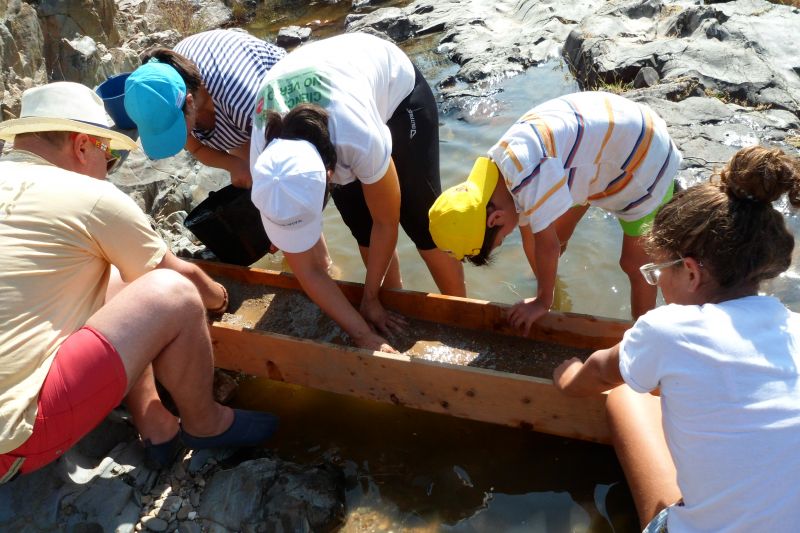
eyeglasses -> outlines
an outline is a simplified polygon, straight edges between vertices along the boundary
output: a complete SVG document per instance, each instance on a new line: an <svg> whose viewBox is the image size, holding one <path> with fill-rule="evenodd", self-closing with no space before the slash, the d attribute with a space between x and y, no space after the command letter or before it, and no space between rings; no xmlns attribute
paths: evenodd
<svg viewBox="0 0 800 533"><path fill-rule="evenodd" d="M653 285L657 285L663 269L682 263L685 260L682 257L671 261L660 263L648 263L643 265L639 268L642 275L648 284Z"/></svg>
<svg viewBox="0 0 800 533"><path fill-rule="evenodd" d="M117 170L121 163L122 159L122 152L117 150L111 149L109 143L92 136L86 135L93 143L96 147L105 153L107 172L109 174Z"/></svg>

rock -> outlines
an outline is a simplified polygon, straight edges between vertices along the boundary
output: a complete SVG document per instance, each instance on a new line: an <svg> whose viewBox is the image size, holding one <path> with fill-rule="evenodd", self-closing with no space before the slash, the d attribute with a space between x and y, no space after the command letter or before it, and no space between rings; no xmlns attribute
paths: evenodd
<svg viewBox="0 0 800 533"><path fill-rule="evenodd" d="M0 14L0 106L2 110L1 120L19 115L20 108L19 103L22 92L27 88L46 83L47 79L47 70L44 55L44 37L35 11L30 5L19 0L4 0Z"/></svg>
<svg viewBox="0 0 800 533"><path fill-rule="evenodd" d="M649 87L655 85L660 81L660 77L658 73L653 67L645 66L639 70L633 82L633 87L638 88Z"/></svg>
<svg viewBox="0 0 800 533"><path fill-rule="evenodd" d="M267 458L263 458L244 462L233 468L216 472L206 488L198 514L205 519L234 530L240 530L249 525L268 524L279 525L292 531L305 529L307 523L312 531L328 531L341 524L344 517L344 483L341 471L327 464L309 469Z"/></svg>
<svg viewBox="0 0 800 533"><path fill-rule="evenodd" d="M281 47L288 48L294 47L308 40L311 35L311 28L296 26L289 26L280 29L276 39L276 44Z"/></svg>
<svg viewBox="0 0 800 533"><path fill-rule="evenodd" d="M200 525L198 523L191 521L186 522L181 522L178 527L178 533L201 533L202 530Z"/></svg>
<svg viewBox="0 0 800 533"><path fill-rule="evenodd" d="M609 3L600 8L595 16L584 18L578 27L570 33L564 45L563 55L584 88L599 88L605 83L631 83L643 67L654 68L665 81L688 77L696 80L704 88L719 94L726 99L747 103L752 106L764 105L800 113L800 62L791 47L786 45L785 36L794 34L800 25L800 10L759 0L745 0L709 5L681 5L659 0L638 0L625 4ZM641 12L653 13L653 16L640 16Z"/></svg>
<svg viewBox="0 0 800 533"><path fill-rule="evenodd" d="M143 525L148 531L159 532L163 532L167 530L168 524L167 522L159 518L153 517L147 517L142 520Z"/></svg>
<svg viewBox="0 0 800 533"><path fill-rule="evenodd" d="M417 0L403 8L381 8L367 15L349 16L346 21L347 31L364 31L368 29L400 41L412 37L441 32L438 51L461 66L455 78L470 84L483 80L497 80L523 71L529 67L559 56L561 47L568 33L580 20L594 11L595 3L585 0L567 3L554 0L503 0L495 2L467 2L456 0ZM487 94L494 90L492 83L476 88L477 92ZM457 87L442 89L442 94L446 99Z"/></svg>

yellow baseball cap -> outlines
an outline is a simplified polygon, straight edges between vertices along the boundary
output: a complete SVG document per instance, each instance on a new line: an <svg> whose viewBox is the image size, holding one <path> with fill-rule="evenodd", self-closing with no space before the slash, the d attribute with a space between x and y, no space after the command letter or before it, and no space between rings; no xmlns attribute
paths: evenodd
<svg viewBox="0 0 800 533"><path fill-rule="evenodd" d="M429 228L433 239L438 248L459 260L479 253L484 239L487 219L486 207L495 189L500 174L495 163L486 157L480 157L476 161L466 181L444 191L437 199L429 211Z"/></svg>

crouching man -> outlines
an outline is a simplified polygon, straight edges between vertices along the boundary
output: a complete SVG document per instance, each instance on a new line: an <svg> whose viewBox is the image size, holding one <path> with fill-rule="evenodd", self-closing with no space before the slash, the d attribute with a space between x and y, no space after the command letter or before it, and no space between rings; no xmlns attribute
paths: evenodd
<svg viewBox="0 0 800 533"><path fill-rule="evenodd" d="M163 466L172 460L182 443L191 448L255 445L267 440L275 430L277 419L271 414L234 410L213 401L213 358L205 310L223 311L227 305L227 291L196 267L173 256L133 201L104 179L118 162L117 151L137 148L132 139L109 129L102 101L86 86L69 82L59 82L28 90L23 94L21 118L0 123L0 139L14 142L13 150L0 160L0 416L0 482L37 469L60 457L124 399L152 462ZM181 415L179 420L158 399L154 378L169 391ZM118 270L121 282L112 272Z"/></svg>

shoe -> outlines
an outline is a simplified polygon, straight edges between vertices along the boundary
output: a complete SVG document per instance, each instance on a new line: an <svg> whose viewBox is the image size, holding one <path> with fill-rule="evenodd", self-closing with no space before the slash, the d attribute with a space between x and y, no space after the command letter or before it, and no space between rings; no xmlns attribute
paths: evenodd
<svg viewBox="0 0 800 533"><path fill-rule="evenodd" d="M157 470L170 466L176 459L180 452L184 450L184 446L181 440L181 432L179 431L172 439L166 442L159 444L152 444L148 438L143 441L144 447L145 463L150 469Z"/></svg>
<svg viewBox="0 0 800 533"><path fill-rule="evenodd" d="M259 445L266 441L275 433L278 423L278 418L273 414L257 411L234 409L234 420L231 426L224 432L216 436L204 437L195 437L181 429L182 442L189 448L197 450L210 448L235 447L246 447Z"/></svg>

